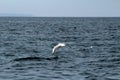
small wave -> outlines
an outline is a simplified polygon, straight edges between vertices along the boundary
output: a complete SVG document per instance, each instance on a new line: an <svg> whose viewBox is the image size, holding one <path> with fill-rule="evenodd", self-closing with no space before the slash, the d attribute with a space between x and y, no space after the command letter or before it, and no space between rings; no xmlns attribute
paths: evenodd
<svg viewBox="0 0 120 80"><path fill-rule="evenodd" d="M31 57L19 58L14 59L13 61L29 61L33 60L37 61L48 60L57 60L59 58L56 56L54 57Z"/></svg>

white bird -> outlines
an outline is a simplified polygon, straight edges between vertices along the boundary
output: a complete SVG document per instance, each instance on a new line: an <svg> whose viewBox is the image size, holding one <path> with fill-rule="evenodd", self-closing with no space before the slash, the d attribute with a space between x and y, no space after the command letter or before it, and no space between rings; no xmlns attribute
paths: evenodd
<svg viewBox="0 0 120 80"><path fill-rule="evenodd" d="M65 46L65 43L58 43L57 45L53 47L52 51L52 55L54 55L55 51L57 48Z"/></svg>

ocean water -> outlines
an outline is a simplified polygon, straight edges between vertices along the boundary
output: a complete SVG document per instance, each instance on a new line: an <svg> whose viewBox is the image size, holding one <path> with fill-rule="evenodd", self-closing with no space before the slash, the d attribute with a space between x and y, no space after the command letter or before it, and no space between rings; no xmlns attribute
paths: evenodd
<svg viewBox="0 0 120 80"><path fill-rule="evenodd" d="M55 17L53 18L41 17L37 18L33 17L26 17L28 18L22 17L1 17L0 20L0 80L120 80L120 18L66 18L59 18ZM57 57L53 57L51 53L52 51L53 46L61 42L63 42L67 45L64 47L59 48L55 53Z"/></svg>

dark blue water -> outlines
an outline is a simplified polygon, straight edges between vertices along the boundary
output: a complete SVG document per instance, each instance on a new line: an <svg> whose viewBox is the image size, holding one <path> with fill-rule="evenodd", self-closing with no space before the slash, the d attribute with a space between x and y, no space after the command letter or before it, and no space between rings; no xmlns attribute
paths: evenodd
<svg viewBox="0 0 120 80"><path fill-rule="evenodd" d="M40 18L19 18L1 17L0 20L0 80L120 80L120 18L44 18L46 17ZM56 52L57 58L52 56L51 52L54 45L55 45L60 42L62 42L66 43L66 46L58 49Z"/></svg>

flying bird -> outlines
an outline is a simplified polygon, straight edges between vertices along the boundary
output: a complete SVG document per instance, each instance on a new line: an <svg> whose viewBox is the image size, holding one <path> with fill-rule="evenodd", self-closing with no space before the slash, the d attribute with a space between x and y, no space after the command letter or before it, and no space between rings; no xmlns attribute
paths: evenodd
<svg viewBox="0 0 120 80"><path fill-rule="evenodd" d="M58 43L57 45L53 47L52 51L52 55L56 54L55 53L55 51L57 48L65 46L65 43Z"/></svg>

